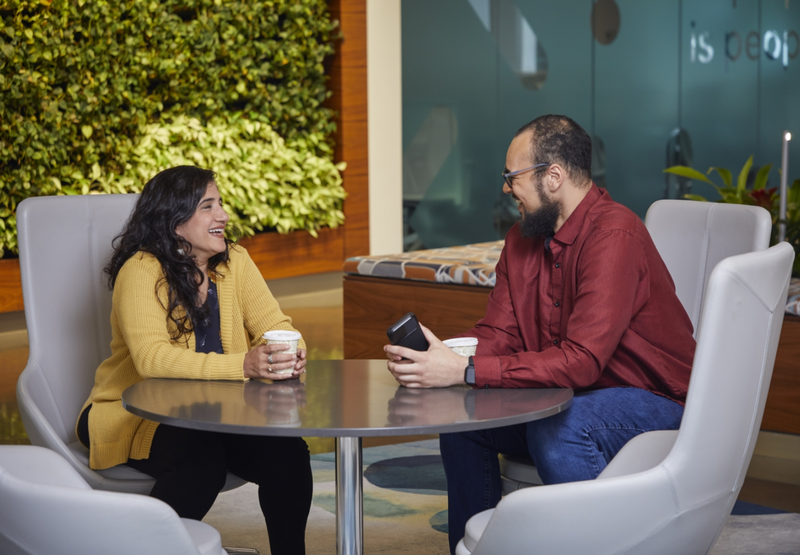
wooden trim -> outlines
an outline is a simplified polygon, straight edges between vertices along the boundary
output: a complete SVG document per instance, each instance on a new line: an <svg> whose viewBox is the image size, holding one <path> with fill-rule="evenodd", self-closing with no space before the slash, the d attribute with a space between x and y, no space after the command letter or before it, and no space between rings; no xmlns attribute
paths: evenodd
<svg viewBox="0 0 800 555"><path fill-rule="evenodd" d="M333 93L326 105L338 111L336 141L335 160L343 160L348 164L344 174L344 187L348 194L344 204L345 221L344 228L344 249L343 258L369 254L369 201L367 107L367 51L366 0L330 0L330 15L339 21L343 37L336 50L330 73L330 87Z"/></svg>
<svg viewBox="0 0 800 555"><path fill-rule="evenodd" d="M0 261L0 312L9 312L20 311L24 309L23 299L21 285L20 265L18 259L5 259Z"/></svg>
<svg viewBox="0 0 800 555"><path fill-rule="evenodd" d="M414 312L422 324L429 328L440 338L446 338L471 329L477 321L485 315L486 307L491 288L459 285L429 283L395 279L357 276L345 274L343 284L344 333L344 355L346 359L357 358L384 358L383 346L387 343L386 329L407 312Z"/></svg>
<svg viewBox="0 0 800 555"><path fill-rule="evenodd" d="M800 317L785 315L771 382L762 422L761 429L785 433L800 434Z"/></svg>
<svg viewBox="0 0 800 555"><path fill-rule="evenodd" d="M344 242L344 233L342 227L335 229L326 228L319 230L317 239L305 231L296 231L288 234L264 233L240 240L241 245L245 247L266 280L298 276L324 272L341 271L343 263L342 255Z"/></svg>

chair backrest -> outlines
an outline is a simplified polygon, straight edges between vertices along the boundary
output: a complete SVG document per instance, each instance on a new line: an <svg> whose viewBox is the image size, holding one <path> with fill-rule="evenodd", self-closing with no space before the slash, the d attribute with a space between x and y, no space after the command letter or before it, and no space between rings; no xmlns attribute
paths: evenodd
<svg viewBox="0 0 800 555"><path fill-rule="evenodd" d="M0 446L0 553L7 555L61 555L67 553L112 553L120 555L149 554L200 555L195 539L175 512L164 502L145 496L92 490L68 462L52 451L35 446ZM219 555L223 553L217 534L209 552ZM204 534L213 536L217 531L204 524Z"/></svg>
<svg viewBox="0 0 800 555"><path fill-rule="evenodd" d="M683 200L662 200L654 203L646 213L645 224L674 281L677 294L691 320L696 335L707 280L715 266L722 260L730 256L766 249L769 243L772 222L769 212L762 207Z"/></svg>
<svg viewBox="0 0 800 555"><path fill-rule="evenodd" d="M95 371L101 362L110 355L111 329L110 325L111 297L103 271L112 251L112 240L121 230L132 210L138 195L85 195L29 198L19 204L17 214L22 285L30 349L29 360L18 385L18 400L26 430L33 444L52 448L67 457L64 446L77 440L74 430L78 414L92 387Z"/></svg>
<svg viewBox="0 0 800 555"><path fill-rule="evenodd" d="M671 477L676 504L683 513L672 532L676 538L673 553L689 553L689 546L711 546L730 512L741 488L753 453L763 414L777 350L795 250L785 241L767 250L728 258L719 263L709 279L684 415L675 445L660 467ZM686 531L696 528L696 533L679 540L681 527ZM684 550L679 543L688 542Z"/></svg>

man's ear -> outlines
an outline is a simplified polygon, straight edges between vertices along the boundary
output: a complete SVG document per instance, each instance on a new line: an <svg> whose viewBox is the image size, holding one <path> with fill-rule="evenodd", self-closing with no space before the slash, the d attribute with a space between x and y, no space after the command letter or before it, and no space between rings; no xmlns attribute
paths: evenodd
<svg viewBox="0 0 800 555"><path fill-rule="evenodd" d="M544 184L548 191L552 194L558 191L566 180L566 173L563 167L556 163L554 163L547 167L543 181Z"/></svg>

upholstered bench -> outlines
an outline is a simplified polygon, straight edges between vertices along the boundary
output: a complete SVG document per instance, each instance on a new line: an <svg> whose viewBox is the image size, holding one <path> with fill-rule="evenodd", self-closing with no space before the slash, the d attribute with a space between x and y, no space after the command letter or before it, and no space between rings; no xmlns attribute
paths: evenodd
<svg viewBox="0 0 800 555"><path fill-rule="evenodd" d="M349 258L344 265L344 352L346 358L381 358L385 356L381 348L387 343L386 329L406 312L414 312L422 323L443 338L468 330L484 315L488 296L495 283L495 269L504 241L496 241L465 246L426 250L388 256Z"/></svg>
<svg viewBox="0 0 800 555"><path fill-rule="evenodd" d="M468 330L484 315L488 296L495 283L495 269L504 241L497 241L463 246L425 250L386 256L349 258L344 265L343 301L344 305L344 358L384 358L383 345L387 343L386 329L406 312L414 312L420 321L443 339ZM800 434L800 279L792 279L772 382L761 429Z"/></svg>

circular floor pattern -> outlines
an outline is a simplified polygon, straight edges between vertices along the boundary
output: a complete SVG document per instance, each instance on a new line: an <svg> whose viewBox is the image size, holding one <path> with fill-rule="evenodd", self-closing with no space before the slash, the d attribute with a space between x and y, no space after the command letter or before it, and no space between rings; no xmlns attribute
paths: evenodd
<svg viewBox="0 0 800 555"><path fill-rule="evenodd" d="M375 486L399 491L435 495L446 495L446 481L440 455L420 455L382 460L372 464L365 470L364 477Z"/></svg>

